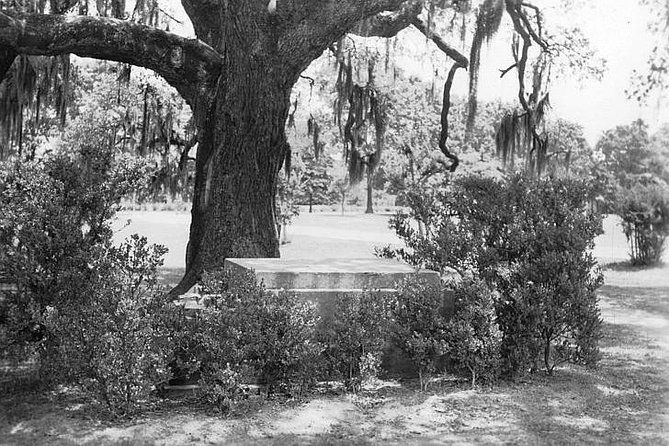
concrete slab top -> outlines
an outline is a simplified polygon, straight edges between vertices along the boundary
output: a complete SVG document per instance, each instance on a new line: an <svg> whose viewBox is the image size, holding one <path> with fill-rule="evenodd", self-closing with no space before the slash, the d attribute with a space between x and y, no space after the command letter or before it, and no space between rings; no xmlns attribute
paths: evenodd
<svg viewBox="0 0 669 446"><path fill-rule="evenodd" d="M257 274L261 272L294 273L344 273L363 274L367 273L378 274L398 273L403 274L409 274L422 271L434 274L435 272L424 270L418 270L407 264L391 259L345 259L337 258L331 259L311 260L271 258L229 258L224 261L228 267L235 266L255 270Z"/></svg>
<svg viewBox="0 0 669 446"><path fill-rule="evenodd" d="M438 272L426 270L417 270L409 265L388 259L333 259L311 260L260 258L230 258L225 260L225 268L231 270L238 270L254 271L257 280L263 283L267 289L279 289L294 290L298 289L329 290L393 289L400 282L417 273L421 278L432 283L438 283L440 279Z"/></svg>

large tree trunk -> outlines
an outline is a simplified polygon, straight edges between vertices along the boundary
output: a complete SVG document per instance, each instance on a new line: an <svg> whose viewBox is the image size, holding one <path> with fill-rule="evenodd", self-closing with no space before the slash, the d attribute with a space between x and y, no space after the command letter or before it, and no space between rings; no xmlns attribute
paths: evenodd
<svg viewBox="0 0 669 446"><path fill-rule="evenodd" d="M250 59L244 54L234 55L228 54L226 77L221 79L212 109L198 125L201 136L196 161L196 171L189 242L186 255L186 274L172 294L183 293L195 284L205 270L211 271L220 268L227 257L279 257L279 244L275 211L275 196L277 175L289 150L284 130L289 107L290 92L295 79L283 72L281 67L273 67Z"/></svg>

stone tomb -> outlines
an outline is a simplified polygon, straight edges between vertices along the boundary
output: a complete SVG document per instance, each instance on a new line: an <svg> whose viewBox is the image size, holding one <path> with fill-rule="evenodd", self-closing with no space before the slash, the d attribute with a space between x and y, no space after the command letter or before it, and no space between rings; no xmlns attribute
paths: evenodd
<svg viewBox="0 0 669 446"><path fill-rule="evenodd" d="M377 290L382 293L394 292L398 283L417 274L420 279L436 284L440 282L439 272L427 270L419 270L399 261L387 259L342 259L300 260L273 258L230 258L225 260L224 268L250 271L254 271L256 277L268 290L275 291L285 290L293 292L303 298L316 303L320 314L324 317L333 313L337 295L352 293L359 293L365 290ZM386 349L383 360L386 368L396 373L410 374L415 372L413 364L396 349ZM196 289L182 296L182 302L186 308L194 310L202 308L200 292ZM173 390L192 389L192 386L168 386Z"/></svg>
<svg viewBox="0 0 669 446"><path fill-rule="evenodd" d="M440 280L438 272L427 270L418 270L404 263L389 259L339 259L305 260L270 258L230 258L225 260L224 269L253 271L258 281L263 283L266 289L273 291L285 290L293 292L302 297L318 304L321 312L327 313L332 302L338 294L358 293L364 290L377 290L381 292L393 292L398 283L416 274L423 280L437 284ZM200 307L197 301L199 295L197 291L183 296L187 308L195 309Z"/></svg>
<svg viewBox="0 0 669 446"><path fill-rule="evenodd" d="M340 293L360 292L364 290L379 290L383 292L394 292L397 283L417 273L423 280L439 283L439 275L436 271L418 270L408 265L391 259L339 259L303 260L264 258L257 259L241 258L232 258L225 261L225 268L254 271L258 281L262 281L268 290L289 290L310 300L320 302Z"/></svg>

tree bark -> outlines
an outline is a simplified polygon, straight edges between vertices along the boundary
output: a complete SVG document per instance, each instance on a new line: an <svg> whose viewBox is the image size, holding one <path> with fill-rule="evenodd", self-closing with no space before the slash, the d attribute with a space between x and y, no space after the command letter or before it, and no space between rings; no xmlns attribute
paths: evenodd
<svg viewBox="0 0 669 446"><path fill-rule="evenodd" d="M282 65L267 63L270 58L251 59L242 51L228 52L225 73L220 80L212 111L198 124L200 136L196 161L196 170L190 234L186 257L186 275L172 291L175 296L187 291L200 277L203 272L221 268L227 257L279 257L279 243L275 210L275 196L278 174L289 150L284 129L289 109L290 91L297 77L285 72Z"/></svg>
<svg viewBox="0 0 669 446"><path fill-rule="evenodd" d="M366 184L367 193L366 214L374 214L373 205L373 174L368 171L367 174L367 186Z"/></svg>

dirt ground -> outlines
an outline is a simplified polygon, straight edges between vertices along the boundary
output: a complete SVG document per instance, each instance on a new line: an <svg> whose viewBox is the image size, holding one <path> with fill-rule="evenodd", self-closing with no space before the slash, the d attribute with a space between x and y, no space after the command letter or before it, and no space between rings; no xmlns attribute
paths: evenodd
<svg viewBox="0 0 669 446"><path fill-rule="evenodd" d="M288 400L251 398L225 416L195 404L185 405L175 401L156 402L136 419L112 420L83 396L70 391L56 393L8 392L0 397L0 445L62 444L180 445L185 444L404 444L428 445L435 444L583 444L660 445L669 443L669 266L647 270L632 269L619 262L617 255L602 260L614 261L604 268L605 284L600 291L600 305L604 322L601 361L595 370L569 366L559 369L554 377L537 376L525 381L472 390L467 383L448 376L436 380L426 392L419 392L416 380L374 382L356 395L325 387L308 397ZM601 252L622 248L605 244L611 237L598 242Z"/></svg>

